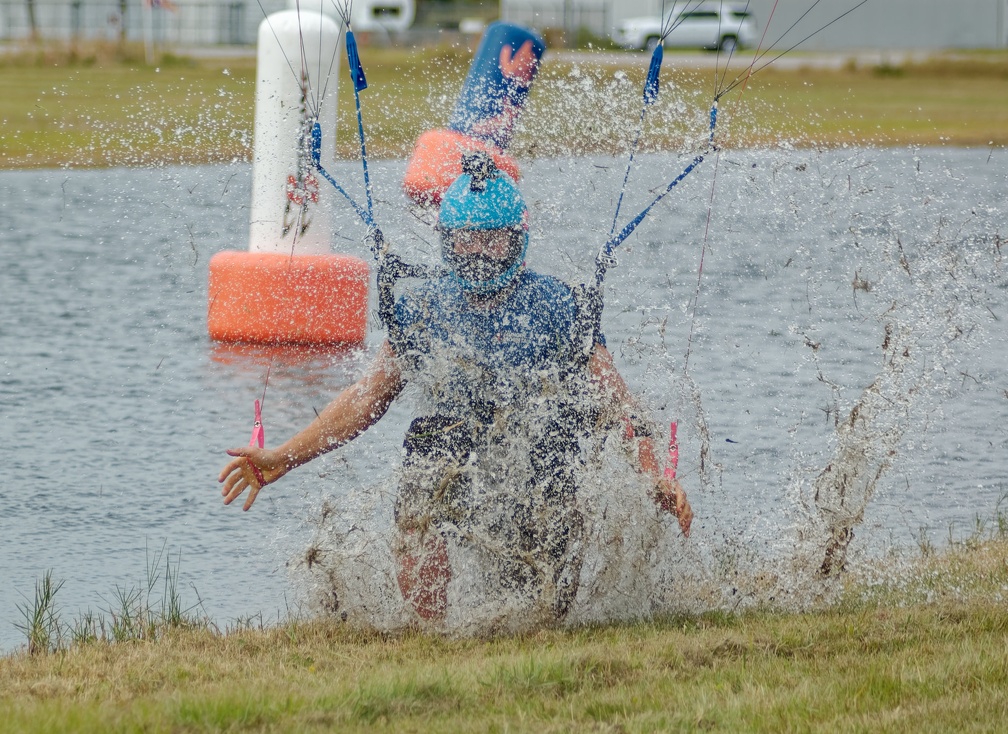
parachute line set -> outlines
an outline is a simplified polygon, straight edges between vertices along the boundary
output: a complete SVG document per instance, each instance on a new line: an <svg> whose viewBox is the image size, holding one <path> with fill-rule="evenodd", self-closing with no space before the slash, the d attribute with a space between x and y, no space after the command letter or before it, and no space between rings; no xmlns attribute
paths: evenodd
<svg viewBox="0 0 1008 734"><path fill-rule="evenodd" d="M660 73L664 55L663 42L705 0L688 0L681 6L674 0L669 10L662 4L662 37L653 51L644 85L637 132L631 148L623 181L617 200L609 235L596 256L594 282L577 288L593 339L600 333L603 304L602 286L608 269L616 264L615 251L674 189L713 153L721 153L715 142L720 99L740 85L740 98L750 78L830 26L867 4L871 0L861 0L764 62L823 0L816 0L770 44L764 49L766 34L777 8L775 3L751 62L742 72L728 82L728 68L735 46L731 48L723 66L719 57L715 72L716 84L709 116L709 127L704 148L642 209L617 231L620 214L648 109L657 102L660 86ZM367 228L371 252L377 264L378 316L390 338L395 339L394 287L401 278L430 278L446 274L444 268L408 264L389 251L381 229L375 220L360 94L368 86L355 37L350 25L352 2L329 0L344 27L346 52L354 96L366 207L361 206L350 194L322 165L322 130L318 119L326 88L315 97L311 96L310 75L305 67L304 37L301 33L302 68L300 75L289 57L287 62L292 74L306 83L305 102L309 116L310 128L302 131L302 149L312 166L344 198ZM704 233L692 312L695 319L715 188L712 181L711 205L708 211L708 227ZM687 367L693 331L691 324L686 356ZM335 51L328 64L330 73L336 63ZM293 3L300 17L301 1ZM742 12L747 14L750 4L747 0ZM269 17L258 1L268 23ZM318 68L318 77L322 78L323 69Z"/></svg>

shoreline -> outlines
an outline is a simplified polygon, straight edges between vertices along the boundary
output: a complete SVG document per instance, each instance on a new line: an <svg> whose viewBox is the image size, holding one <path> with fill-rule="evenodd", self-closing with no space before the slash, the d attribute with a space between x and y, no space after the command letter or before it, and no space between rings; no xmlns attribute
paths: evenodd
<svg viewBox="0 0 1008 734"><path fill-rule="evenodd" d="M720 152L725 154L774 150L784 146L796 151L812 151L823 152L842 149L855 150L974 150L991 156L1008 146L973 143L951 144L947 141L923 142L905 142L886 144L872 142L861 145L845 143L838 143L833 145L810 143L802 145L785 140L775 144L757 145L745 147L719 147ZM200 166L253 165L250 157L208 158L173 158L166 157L141 163L116 162L89 164L68 163L29 165L6 168L0 161L0 172L8 173L92 171L105 170ZM618 160L625 157L626 153L614 153L607 151L582 151L577 153L556 153L548 155L524 156L514 156L520 164L533 161L577 159L597 156L612 157ZM369 162L406 162L409 156L393 155L387 156L373 155L369 149ZM668 153L683 156L685 152L665 149L651 150L638 150L636 155ZM359 157L340 156L335 159L339 164L360 161Z"/></svg>
<svg viewBox="0 0 1008 734"><path fill-rule="evenodd" d="M833 588L833 601L790 612L785 600L775 606L561 628L547 626L520 634L459 637L416 629L393 633L359 629L332 619L294 619L270 626L253 617L227 631L182 620L152 637L115 642L92 638L57 652L0 654L0 714L12 731L91 730L141 730L372 731L378 727L396 731L689 730L700 728L722 731L857 730L881 720L893 731L968 731L990 728L1008 704L1008 672L1003 664L1003 639L1008 623L1001 598L1008 575L1008 544L1002 529L965 539L940 553L922 546L903 574L892 574L891 560Z"/></svg>

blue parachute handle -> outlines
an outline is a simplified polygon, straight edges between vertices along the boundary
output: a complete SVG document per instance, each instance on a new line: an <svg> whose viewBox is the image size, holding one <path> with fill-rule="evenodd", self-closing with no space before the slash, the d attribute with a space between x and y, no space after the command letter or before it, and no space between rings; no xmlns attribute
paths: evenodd
<svg viewBox="0 0 1008 734"><path fill-rule="evenodd" d="M359 58L358 48L356 42L353 32L348 28L345 41L348 59L348 67L354 86L355 92L360 92L368 86L364 71Z"/></svg>
<svg viewBox="0 0 1008 734"><path fill-rule="evenodd" d="M370 228L376 228L373 217L359 205L324 168L321 163L321 144L322 134L320 125L317 121L312 125L311 136L311 162L315 169L348 201L364 224Z"/></svg>
<svg viewBox="0 0 1008 734"><path fill-rule="evenodd" d="M321 169L321 156L322 134L320 125L317 121L313 123L311 131L311 157L312 163L317 169Z"/></svg>
<svg viewBox="0 0 1008 734"><path fill-rule="evenodd" d="M661 66L663 58L663 46L659 43L655 48L652 54L648 73L643 92L643 101L644 105L649 106L653 104L657 101L659 90L659 79Z"/></svg>
<svg viewBox="0 0 1008 734"><path fill-rule="evenodd" d="M353 82L355 103L365 191L368 215L373 221L373 207L372 190L369 175L367 153L359 93L368 86L360 59L358 49L354 35L348 24L346 35L346 47L349 73Z"/></svg>

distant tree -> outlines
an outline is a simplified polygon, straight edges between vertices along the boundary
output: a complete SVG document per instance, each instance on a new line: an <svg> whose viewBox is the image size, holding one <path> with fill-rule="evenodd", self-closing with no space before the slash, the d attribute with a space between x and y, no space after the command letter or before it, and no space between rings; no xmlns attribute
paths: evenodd
<svg viewBox="0 0 1008 734"><path fill-rule="evenodd" d="M119 37L120 43L124 43L126 39L127 29L127 20L128 0L119 0Z"/></svg>

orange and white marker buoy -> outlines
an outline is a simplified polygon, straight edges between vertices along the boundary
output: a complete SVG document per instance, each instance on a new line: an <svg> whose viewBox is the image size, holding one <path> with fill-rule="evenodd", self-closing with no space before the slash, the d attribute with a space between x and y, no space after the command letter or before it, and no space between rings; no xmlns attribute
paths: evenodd
<svg viewBox="0 0 1008 734"><path fill-rule="evenodd" d="M366 335L369 264L357 257L332 253L333 199L322 195L310 158L310 130L317 120L323 133L323 149L331 153L335 148L336 96L340 38L339 25L330 17L303 9L282 11L269 16L260 24L258 38L253 177L248 251L221 251L211 259L208 292L208 332L214 340L229 342L312 344L360 344ZM319 103L320 90L326 90L328 97ZM299 78L291 69L301 69ZM320 72L325 78L312 78Z"/></svg>

